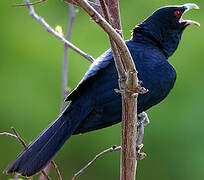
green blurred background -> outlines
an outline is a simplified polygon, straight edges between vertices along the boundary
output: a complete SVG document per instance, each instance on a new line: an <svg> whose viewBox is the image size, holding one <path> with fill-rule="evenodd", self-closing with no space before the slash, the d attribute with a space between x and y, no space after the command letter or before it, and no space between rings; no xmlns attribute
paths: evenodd
<svg viewBox="0 0 204 180"><path fill-rule="evenodd" d="M10 127L14 126L27 143L31 142L44 128L58 116L61 103L61 76L63 52L63 44L49 33L36 21L29 16L27 8L23 7L11 7L11 3L23 3L19 1L0 1L0 125L0 132L10 131ZM201 10L188 12L184 18L191 18L201 23L201 27L190 26L186 29L179 47L174 55L169 59L177 70L177 83L167 99L147 112L152 122L146 129L144 142L145 146L143 150L148 154L147 158L139 162L137 172L138 180L170 180L174 179L197 180L204 179L204 120L204 82L203 78L204 74L204 49L203 45L204 39L204 1L196 0L193 2L200 6ZM111 146L120 144L121 124L94 132L70 138L57 155L56 161L61 171L64 180L70 180L73 174L77 171L98 153ZM105 51L109 46L108 38L105 34L80 8L74 23L71 41L84 51L96 57ZM164 5L188 3L190 1L174 0L125 0L120 2L123 30L126 39L130 38L130 30L148 16L156 9ZM86 172L80 179L89 180L119 179L120 153L116 152L107 155ZM59 0L48 0L48 1L35 6L38 13L53 27L60 25L66 33L68 18L68 5ZM74 88L85 73L90 64L87 60L71 50L68 76L70 89ZM0 137L0 172L10 163L22 149L17 141L7 137ZM6 180L13 176L10 176L1 173L0 180ZM52 169L51 175L56 179Z"/></svg>

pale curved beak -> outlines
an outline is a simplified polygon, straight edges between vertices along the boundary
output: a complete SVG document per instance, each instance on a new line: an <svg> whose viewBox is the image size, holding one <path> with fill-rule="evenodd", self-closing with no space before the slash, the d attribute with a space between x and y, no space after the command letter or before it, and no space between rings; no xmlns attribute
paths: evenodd
<svg viewBox="0 0 204 180"><path fill-rule="evenodd" d="M187 11L191 9L200 9L199 6L193 3L189 3L182 5L187 9L184 11Z"/></svg>
<svg viewBox="0 0 204 180"><path fill-rule="evenodd" d="M193 3L186 3L188 4L184 4L183 7L186 9L183 14L192 9L200 9L199 6ZM196 22L197 21L187 20L183 20L181 16L181 18L179 22L181 23L185 23L186 27L188 25L195 25L200 26L200 23Z"/></svg>

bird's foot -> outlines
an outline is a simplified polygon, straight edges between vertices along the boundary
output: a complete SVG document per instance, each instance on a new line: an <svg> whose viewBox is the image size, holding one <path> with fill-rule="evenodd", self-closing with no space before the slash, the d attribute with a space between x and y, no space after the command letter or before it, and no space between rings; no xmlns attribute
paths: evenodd
<svg viewBox="0 0 204 180"><path fill-rule="evenodd" d="M145 126L147 126L150 122L148 117L146 113L145 112L141 112L143 113L138 114L138 120L137 131L138 129L137 138L136 147L137 155L137 159L142 160L140 159L144 159L147 156L146 153L142 152L140 152L144 145L142 143L144 135L144 130Z"/></svg>
<svg viewBox="0 0 204 180"><path fill-rule="evenodd" d="M147 156L146 153L142 152L140 152L144 145L143 144L139 144L141 145L136 146L137 155L136 159L141 160L145 158Z"/></svg>
<svg viewBox="0 0 204 180"><path fill-rule="evenodd" d="M140 80L139 80L137 89L137 93L142 94L144 94L148 92L149 90L144 87L142 87L143 82Z"/></svg>
<svg viewBox="0 0 204 180"><path fill-rule="evenodd" d="M137 125L138 127L142 125L143 123L144 127L148 125L150 122L149 118L148 117L147 113L143 112L139 114L138 115L138 121Z"/></svg>
<svg viewBox="0 0 204 180"><path fill-rule="evenodd" d="M127 88L128 87L119 89L115 89L113 90L117 93L125 94L126 93L130 93L133 95L131 96L137 97L139 93L140 94L144 94L148 92L149 90L144 87L142 87L142 81L140 81L139 80L138 85L136 88L129 90L131 89L127 89Z"/></svg>

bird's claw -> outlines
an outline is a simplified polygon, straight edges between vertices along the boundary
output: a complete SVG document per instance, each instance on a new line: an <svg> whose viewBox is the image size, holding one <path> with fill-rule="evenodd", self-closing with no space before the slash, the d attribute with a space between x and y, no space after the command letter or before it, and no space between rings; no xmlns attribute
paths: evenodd
<svg viewBox="0 0 204 180"><path fill-rule="evenodd" d="M123 89L124 88L120 89L115 89L113 90L117 93L125 94L123 93L130 93L133 95L131 96L137 97L139 93L140 94L144 94L148 92L149 90L143 87L142 86L143 83L140 79L138 82L138 86L136 88L132 89L125 88ZM121 79L120 80L121 82Z"/></svg>
<svg viewBox="0 0 204 180"><path fill-rule="evenodd" d="M140 94L144 94L148 92L149 90L143 87L142 88L143 83L140 79L138 82L137 92Z"/></svg>
<svg viewBox="0 0 204 180"><path fill-rule="evenodd" d="M136 159L140 160L144 159L147 155L146 153L142 152L140 152L141 150L144 146L145 145L141 144L137 146L136 145L137 156L136 154Z"/></svg>
<svg viewBox="0 0 204 180"><path fill-rule="evenodd" d="M121 89L122 90L118 89L114 89L115 92L117 93L121 93L121 94L125 93L125 91Z"/></svg>
<svg viewBox="0 0 204 180"><path fill-rule="evenodd" d="M140 160L144 159L147 155L146 153L142 152L138 153L137 154L136 159Z"/></svg>
<svg viewBox="0 0 204 180"><path fill-rule="evenodd" d="M147 156L146 153L142 152L140 152L144 145L142 144L144 133L144 129L147 124L149 124L150 121L149 120L148 116L145 112L141 112L143 113L138 114L138 120L137 127L138 131L137 136L136 146L137 156L136 158L140 160L145 158Z"/></svg>
<svg viewBox="0 0 204 180"><path fill-rule="evenodd" d="M139 114L138 115L138 121L137 125L138 127L141 126L142 123L144 126L144 127L148 125L150 122L150 121L148 117L147 113L143 112Z"/></svg>
<svg viewBox="0 0 204 180"><path fill-rule="evenodd" d="M137 87L137 90L139 94L144 94L148 92L149 90L143 87Z"/></svg>

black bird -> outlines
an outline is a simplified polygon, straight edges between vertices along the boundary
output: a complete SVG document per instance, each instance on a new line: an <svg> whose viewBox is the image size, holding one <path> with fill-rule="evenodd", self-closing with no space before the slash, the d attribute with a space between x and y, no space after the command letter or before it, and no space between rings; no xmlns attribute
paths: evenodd
<svg viewBox="0 0 204 180"><path fill-rule="evenodd" d="M74 91L68 96L66 100L71 102L55 121L46 129L11 163L5 171L8 173L18 173L24 176L31 176L43 169L71 135L88 132L106 127L121 122L121 95L117 93L113 90L118 88L118 77L113 58L111 48L103 54L92 64L87 72ZM197 22L189 20L183 20L182 16L187 10L200 8L195 4L186 4L179 6L169 6L163 7L157 10L149 17L133 29L132 38L126 42L138 70L138 78L142 81L145 88L149 89L148 93L139 96L138 101L138 114L149 109L163 100L167 96L174 85L176 78L176 72L172 65L169 64L168 59L176 50L181 38L182 33L187 26L191 24L200 25Z"/></svg>

